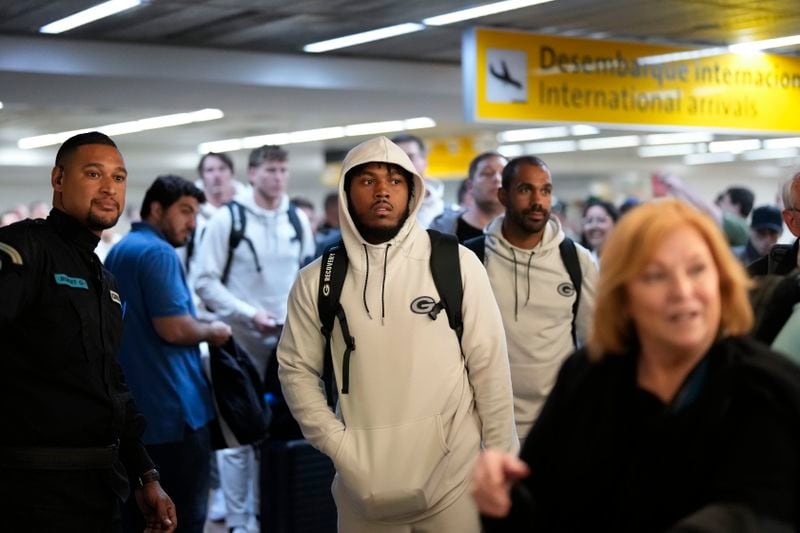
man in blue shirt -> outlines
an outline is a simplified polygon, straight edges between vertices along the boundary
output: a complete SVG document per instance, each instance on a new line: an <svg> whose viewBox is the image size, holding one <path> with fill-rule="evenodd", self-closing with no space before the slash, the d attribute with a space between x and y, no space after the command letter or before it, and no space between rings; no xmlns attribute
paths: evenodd
<svg viewBox="0 0 800 533"><path fill-rule="evenodd" d="M133 224L131 232L112 249L106 261L106 267L116 276L122 298L125 325L119 359L137 405L149 420L143 441L160 470L162 484L171 494L181 521L181 530L201 533L205 521L208 486L210 447L207 424L215 417L211 392L202 368L198 343L204 341L221 346L230 336L230 326L218 321L208 323L198 321L190 292L175 247L185 244L195 226L195 219L200 203L205 201L204 193L189 181L177 176L159 176L146 192L141 209L142 222ZM142 531L142 525L134 513L125 513L126 529Z"/></svg>

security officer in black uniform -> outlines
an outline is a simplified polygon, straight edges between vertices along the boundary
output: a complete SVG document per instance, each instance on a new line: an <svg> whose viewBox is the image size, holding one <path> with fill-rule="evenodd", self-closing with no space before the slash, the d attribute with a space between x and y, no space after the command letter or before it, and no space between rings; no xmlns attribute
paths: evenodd
<svg viewBox="0 0 800 533"><path fill-rule="evenodd" d="M46 220L25 220L0 229L0 419L4 425L0 442L0 528L4 531L66 532L73 531L106 533L120 530L119 501L129 496L129 479L150 531L174 531L177 523L174 505L159 484L157 472L140 439L146 422L136 409L115 356L120 342L124 310L113 280L93 252L102 231L115 225L124 207L127 172L121 155L111 138L95 131L70 137L59 149L51 175L54 208Z"/></svg>

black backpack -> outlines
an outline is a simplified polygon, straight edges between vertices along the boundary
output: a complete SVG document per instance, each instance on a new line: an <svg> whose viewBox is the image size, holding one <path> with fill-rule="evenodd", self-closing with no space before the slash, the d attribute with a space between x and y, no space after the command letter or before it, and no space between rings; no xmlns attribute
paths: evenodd
<svg viewBox="0 0 800 533"><path fill-rule="evenodd" d="M355 339L350 333L344 310L339 302L348 266L348 259L343 240L325 249L320 266L320 278L317 307L321 325L321 331L325 338L325 352L323 370L323 376L328 404L333 407L336 400L336 391L331 350L331 337L335 319L338 318L346 347L343 357L343 377L340 393L349 394L349 369L350 355L356 348ZM462 304L462 292L458 242L455 236L428 229L431 245L430 267L435 286L440 298L427 315L434 321L442 310L446 311L450 328L454 330L460 343L463 331Z"/></svg>
<svg viewBox="0 0 800 533"><path fill-rule="evenodd" d="M243 205L234 200L226 204L230 212L232 220L227 258L222 275L221 280L224 286L229 276L232 261L235 250L242 241L246 243L252 252L256 267L257 272L261 272L261 266L252 241L245 235L246 223L246 210ZM293 202L289 202L288 213L289 221L295 232L295 237L292 238L292 242L299 242L302 256L303 244L303 229L297 211L297 207ZM303 264L304 258L301 257L299 264Z"/></svg>
<svg viewBox="0 0 800 533"><path fill-rule="evenodd" d="M795 305L800 302L800 272L795 270L787 274L770 274L754 278L754 285L749 294L754 316L754 323L751 335L758 340L767 344L771 344L792 313Z"/></svg>
<svg viewBox="0 0 800 533"><path fill-rule="evenodd" d="M565 236L559 246L559 251L564 265L575 290L576 296L572 308L572 313L571 332L573 344L577 350L578 347L576 325L576 319L581 296L582 284L582 272L577 254L575 244L570 238ZM481 235L467 240L463 244L477 255L482 264L485 262L486 235Z"/></svg>

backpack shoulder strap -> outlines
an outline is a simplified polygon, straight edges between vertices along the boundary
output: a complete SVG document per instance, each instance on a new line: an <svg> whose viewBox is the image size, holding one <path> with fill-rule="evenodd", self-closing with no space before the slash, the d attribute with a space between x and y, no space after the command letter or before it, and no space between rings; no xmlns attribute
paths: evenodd
<svg viewBox="0 0 800 533"><path fill-rule="evenodd" d="M767 274L783 274L786 272L782 272L780 267L787 260L787 256L793 251L793 245L785 244L775 244L768 253L768 269Z"/></svg>
<svg viewBox="0 0 800 533"><path fill-rule="evenodd" d="M257 272L261 272L261 266L252 241L245 235L246 224L247 220L245 207L237 201L233 200L226 205L231 213L231 229L229 237L228 250L227 256L221 279L223 286L227 284L234 253L239 244L243 241L247 243L253 255L256 265Z"/></svg>
<svg viewBox="0 0 800 533"><path fill-rule="evenodd" d="M475 253L481 262L481 263L485 263L486 235L481 235L469 239L464 242L463 245Z"/></svg>
<svg viewBox="0 0 800 533"><path fill-rule="evenodd" d="M304 231L299 217L297 212L298 208L294 202L289 202L287 214L290 223L295 233L295 237L291 240L300 243L301 255L303 248L303 239Z"/></svg>
<svg viewBox="0 0 800 533"><path fill-rule="evenodd" d="M563 241L559 244L559 249L561 257L575 291L575 299L572 308L572 320L571 331L574 346L578 348L576 325L576 321L581 294L582 286L582 273L575 244L569 237L564 237Z"/></svg>
<svg viewBox="0 0 800 533"><path fill-rule="evenodd" d="M428 229L431 246L430 267L435 286L441 300L429 314L434 320L442 308L447 312L449 326L456 332L460 343L463 331L462 303L463 297L463 291L461 280L458 241L455 236Z"/></svg>
<svg viewBox="0 0 800 533"><path fill-rule="evenodd" d="M327 248L323 253L320 265L320 274L317 303L318 313L321 324L321 331L325 339L325 349L322 380L325 384L326 396L328 403L332 408L335 404L336 390L331 349L331 339L335 318L339 318L347 349L345 353L343 373L345 377L343 381L342 392L347 394L349 386L349 354L355 349L354 340L349 333L343 309L339 302L348 266L348 259L343 241L341 240Z"/></svg>

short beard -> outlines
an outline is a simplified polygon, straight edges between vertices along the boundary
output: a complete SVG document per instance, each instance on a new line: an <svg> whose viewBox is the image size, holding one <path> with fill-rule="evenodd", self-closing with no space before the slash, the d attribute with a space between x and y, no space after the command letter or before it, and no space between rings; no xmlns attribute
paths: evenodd
<svg viewBox="0 0 800 533"><path fill-rule="evenodd" d="M87 223L87 227L92 231L102 231L114 227L117 223L121 215L119 212L112 222L108 222L97 217L92 213L90 212L87 217L86 221Z"/></svg>
<svg viewBox="0 0 800 533"><path fill-rule="evenodd" d="M358 218L354 212L352 207L348 206L348 210L356 228L362 238L368 242L372 242L381 243L389 241L396 237L409 217L411 212L407 205L403 215L396 226L387 228L375 228L364 225Z"/></svg>
<svg viewBox="0 0 800 533"><path fill-rule="evenodd" d="M532 209L526 209L520 212L509 209L506 214L506 218L521 230L529 234L537 234L543 231L550 219L551 211L541 210L537 210L544 213L544 216L541 222L535 223L527 220L527 214L534 210Z"/></svg>

